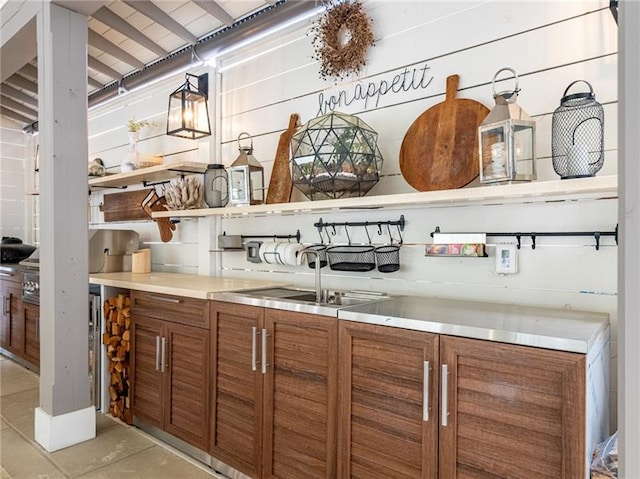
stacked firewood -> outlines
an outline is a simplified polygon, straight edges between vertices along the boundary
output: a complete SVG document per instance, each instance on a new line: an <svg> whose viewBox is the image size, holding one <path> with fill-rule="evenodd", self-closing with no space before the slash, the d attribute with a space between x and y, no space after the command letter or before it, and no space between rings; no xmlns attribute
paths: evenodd
<svg viewBox="0 0 640 479"><path fill-rule="evenodd" d="M106 356L109 361L110 385L109 390L110 400L109 413L128 424L132 424L132 418L129 401L129 386L130 326L131 322L130 313L131 300L129 296L122 294L106 299L104 305L105 331L103 335L103 343L106 347Z"/></svg>

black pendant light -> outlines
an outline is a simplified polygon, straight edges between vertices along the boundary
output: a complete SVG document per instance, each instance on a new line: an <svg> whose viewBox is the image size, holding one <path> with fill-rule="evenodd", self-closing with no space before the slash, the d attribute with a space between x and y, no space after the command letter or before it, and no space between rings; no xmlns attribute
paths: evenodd
<svg viewBox="0 0 640 479"><path fill-rule="evenodd" d="M197 139L202 137L211 135L211 130L208 109L208 74L196 75L186 73L186 82L170 95L167 122L167 129L166 134L191 139ZM197 78L197 87L191 83L190 78Z"/></svg>

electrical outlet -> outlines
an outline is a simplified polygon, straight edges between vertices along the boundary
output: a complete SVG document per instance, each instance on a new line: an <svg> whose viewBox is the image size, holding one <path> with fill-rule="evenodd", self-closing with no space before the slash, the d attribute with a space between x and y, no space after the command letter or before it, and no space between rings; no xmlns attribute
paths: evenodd
<svg viewBox="0 0 640 479"><path fill-rule="evenodd" d="M516 245L512 244L498 244L496 247L496 272L500 274L514 274L518 272L517 255L518 255Z"/></svg>

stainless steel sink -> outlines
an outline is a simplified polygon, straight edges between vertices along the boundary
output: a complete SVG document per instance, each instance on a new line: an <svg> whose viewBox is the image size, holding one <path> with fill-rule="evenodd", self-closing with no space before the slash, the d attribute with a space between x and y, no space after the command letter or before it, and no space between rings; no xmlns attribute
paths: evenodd
<svg viewBox="0 0 640 479"><path fill-rule="evenodd" d="M316 302L316 294L314 290L289 287L277 287L273 288L248 290L229 293L220 293L216 299L244 304L248 304L278 309L297 311L330 316L336 316L338 309L392 299L389 295L383 293L354 291L322 290L322 301Z"/></svg>

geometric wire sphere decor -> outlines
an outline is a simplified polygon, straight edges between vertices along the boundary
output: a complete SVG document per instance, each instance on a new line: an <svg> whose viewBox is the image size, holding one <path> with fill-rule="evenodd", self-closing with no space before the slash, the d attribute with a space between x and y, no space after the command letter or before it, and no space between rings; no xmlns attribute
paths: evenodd
<svg viewBox="0 0 640 479"><path fill-rule="evenodd" d="M604 110L601 104L597 102L591 84L583 80L578 80L571 83L564 92L560 105L553 114L552 121L552 159L555 172L563 179L587 177L593 176L602 168L604 161ZM578 82L584 82L589 87L589 92L567 94L570 88Z"/></svg>
<svg viewBox="0 0 640 479"><path fill-rule="evenodd" d="M310 120L293 135L291 142L291 164L293 185L311 200L333 199L364 196L379 180L383 159L377 145L377 133L363 121L355 116L337 112L333 112Z"/></svg>

